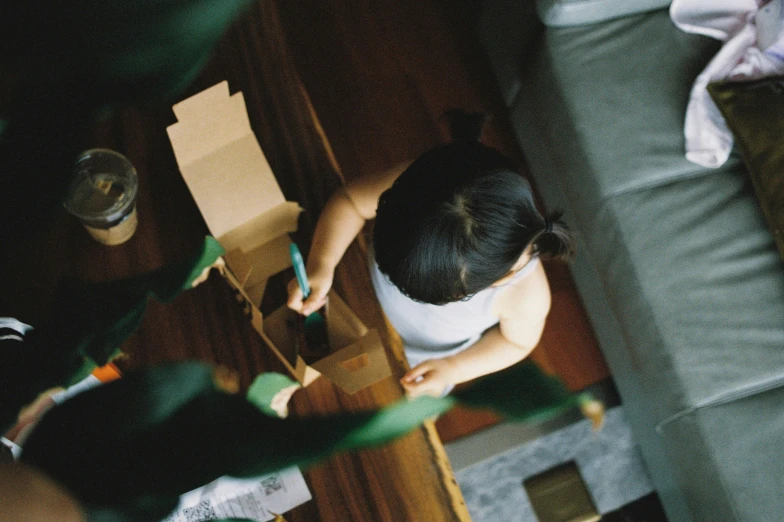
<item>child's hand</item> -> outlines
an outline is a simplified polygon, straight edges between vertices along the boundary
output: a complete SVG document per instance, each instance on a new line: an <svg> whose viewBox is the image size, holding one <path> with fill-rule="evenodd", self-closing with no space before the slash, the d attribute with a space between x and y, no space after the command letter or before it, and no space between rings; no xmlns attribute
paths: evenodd
<svg viewBox="0 0 784 522"><path fill-rule="evenodd" d="M289 296L287 304L291 309L305 316L309 315L313 312L323 307L326 302L326 297L332 285L334 277L334 270L324 269L317 269L312 271L308 270L307 276L311 289L311 294L303 303L303 294L296 279L291 280L288 285L288 294Z"/></svg>
<svg viewBox="0 0 784 522"><path fill-rule="evenodd" d="M454 384L452 376L453 372L453 363L447 358L424 361L406 373L400 381L408 396L412 398L424 395L431 395L439 398L448 388Z"/></svg>

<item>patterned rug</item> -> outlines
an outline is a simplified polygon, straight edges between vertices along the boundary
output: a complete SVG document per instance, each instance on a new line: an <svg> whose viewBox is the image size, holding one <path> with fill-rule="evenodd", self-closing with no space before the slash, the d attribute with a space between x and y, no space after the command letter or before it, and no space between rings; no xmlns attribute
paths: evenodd
<svg viewBox="0 0 784 522"><path fill-rule="evenodd" d="M633 439L621 405L607 410L604 427L597 433L592 432L589 421L582 420L461 469L457 466L456 476L474 522L537 522L523 484L524 480L568 461L575 462L598 510L603 515L653 492L653 488L644 466L639 450ZM459 451L465 452L470 446L471 440L462 442ZM456 447L447 448L451 459ZM476 444L483 444L481 437L477 437Z"/></svg>

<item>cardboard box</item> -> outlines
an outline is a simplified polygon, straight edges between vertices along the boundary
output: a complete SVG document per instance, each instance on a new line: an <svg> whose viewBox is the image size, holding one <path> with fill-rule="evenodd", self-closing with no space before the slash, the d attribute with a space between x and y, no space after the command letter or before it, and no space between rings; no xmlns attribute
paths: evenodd
<svg viewBox="0 0 784 522"><path fill-rule="evenodd" d="M226 250L225 260L228 268L223 276L235 290L253 326L294 377L305 387L322 374L348 393L353 393L389 376L391 372L379 334L374 330L368 330L333 290L328 297L327 327L331 354L309 365L300 356L298 346L299 315L285 307L285 303L268 317L264 317L259 308L269 278L291 266L288 234L295 231L301 209L297 203L286 201L250 125L242 93L229 94L228 83L224 81L175 105L173 109L178 121L167 130L181 173L212 234Z"/></svg>

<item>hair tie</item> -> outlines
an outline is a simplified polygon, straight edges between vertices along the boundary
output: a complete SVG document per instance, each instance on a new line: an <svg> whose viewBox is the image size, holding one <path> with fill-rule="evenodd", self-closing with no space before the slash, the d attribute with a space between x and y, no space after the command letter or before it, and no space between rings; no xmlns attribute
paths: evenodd
<svg viewBox="0 0 784 522"><path fill-rule="evenodd" d="M551 233L553 230L553 223L551 220L547 219L545 219L545 226L544 233Z"/></svg>

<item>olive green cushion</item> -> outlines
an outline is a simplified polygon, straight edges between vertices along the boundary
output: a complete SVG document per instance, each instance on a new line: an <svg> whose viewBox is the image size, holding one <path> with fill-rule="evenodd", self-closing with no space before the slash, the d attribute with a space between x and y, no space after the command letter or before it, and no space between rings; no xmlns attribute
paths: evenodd
<svg viewBox="0 0 784 522"><path fill-rule="evenodd" d="M751 82L716 82L708 86L709 93L718 106L734 136L749 170L749 174L768 225L777 243L780 252L784 258L784 75Z"/></svg>

